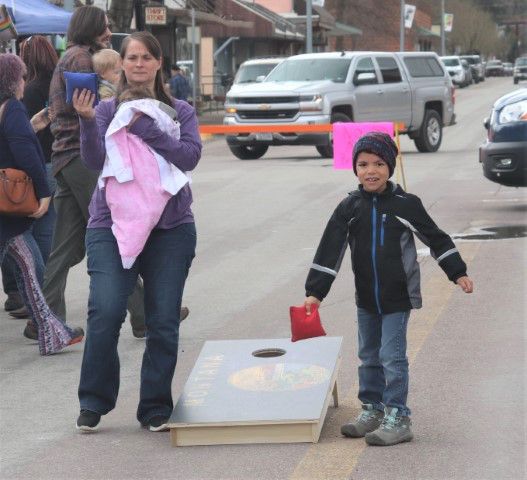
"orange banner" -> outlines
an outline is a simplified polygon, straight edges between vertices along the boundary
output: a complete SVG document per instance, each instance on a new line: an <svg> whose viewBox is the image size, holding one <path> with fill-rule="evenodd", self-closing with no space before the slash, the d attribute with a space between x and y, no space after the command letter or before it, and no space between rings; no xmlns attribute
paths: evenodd
<svg viewBox="0 0 527 480"><path fill-rule="evenodd" d="M253 125L200 125L199 130L201 134L225 134L248 133L303 133L307 132L314 133L331 133L333 128L332 124L305 124L301 125L289 124L261 124ZM395 126L399 131L404 130L405 125L402 123L394 123Z"/></svg>
<svg viewBox="0 0 527 480"><path fill-rule="evenodd" d="M289 124L285 125L269 124L264 125L261 124L257 125L202 125L199 127L200 133L215 134L255 133L297 133L312 132L327 133L332 131L332 124L323 124L299 125Z"/></svg>

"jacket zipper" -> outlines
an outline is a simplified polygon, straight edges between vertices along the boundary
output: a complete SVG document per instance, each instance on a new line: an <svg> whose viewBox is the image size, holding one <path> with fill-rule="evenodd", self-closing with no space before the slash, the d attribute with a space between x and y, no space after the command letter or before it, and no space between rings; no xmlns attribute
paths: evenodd
<svg viewBox="0 0 527 480"><path fill-rule="evenodd" d="M375 299L379 315L382 314L380 303L379 292L379 285L377 269L376 262L376 255L377 233L377 198L376 196L373 197L372 214L372 261L374 277L374 291Z"/></svg>
<svg viewBox="0 0 527 480"><path fill-rule="evenodd" d="M382 214L381 228L380 235L380 246L383 247L384 245L384 234L385 228L386 214Z"/></svg>

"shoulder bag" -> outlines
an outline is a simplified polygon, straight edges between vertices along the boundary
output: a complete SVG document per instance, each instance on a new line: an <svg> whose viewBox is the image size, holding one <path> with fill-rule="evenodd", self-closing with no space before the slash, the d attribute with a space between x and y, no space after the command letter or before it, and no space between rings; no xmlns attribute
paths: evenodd
<svg viewBox="0 0 527 480"><path fill-rule="evenodd" d="M0 215L19 216L29 216L39 209L39 204L35 194L34 187L31 179L24 171L12 168L0 168ZM0 124L1 124L4 110L7 101L0 108Z"/></svg>

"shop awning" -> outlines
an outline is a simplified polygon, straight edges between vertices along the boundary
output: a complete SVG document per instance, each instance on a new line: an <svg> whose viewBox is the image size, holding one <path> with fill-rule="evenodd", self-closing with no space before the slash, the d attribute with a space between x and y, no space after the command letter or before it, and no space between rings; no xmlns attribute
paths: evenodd
<svg viewBox="0 0 527 480"><path fill-rule="evenodd" d="M339 36L358 35L362 35L362 30L355 27L338 22L335 22L334 26L327 32L327 36Z"/></svg>
<svg viewBox="0 0 527 480"><path fill-rule="evenodd" d="M423 27L417 26L416 30L419 37L441 37L441 35L434 32Z"/></svg>
<svg viewBox="0 0 527 480"><path fill-rule="evenodd" d="M19 36L26 36L36 34L66 34L72 13L64 10L43 0L5 0L4 3L13 19L15 26Z"/></svg>
<svg viewBox="0 0 527 480"><path fill-rule="evenodd" d="M250 21L246 21L223 18L213 13L195 10L195 18L198 25L206 23L209 23L221 25L225 27L235 28L254 29L254 23ZM180 9L169 8L168 11L169 16L177 17L181 21L187 25L191 25L192 13L191 9L182 8Z"/></svg>

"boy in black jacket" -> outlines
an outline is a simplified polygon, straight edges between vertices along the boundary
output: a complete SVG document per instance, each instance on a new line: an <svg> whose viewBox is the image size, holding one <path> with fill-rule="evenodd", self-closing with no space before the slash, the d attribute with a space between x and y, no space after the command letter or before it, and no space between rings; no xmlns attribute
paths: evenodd
<svg viewBox="0 0 527 480"><path fill-rule="evenodd" d="M342 426L341 431L347 437L364 437L368 444L386 446L412 440L410 410L406 404L408 392L408 360L406 356L406 332L410 309L421 307L420 276L413 234L430 247L431 253L450 280L459 285L465 293L473 292L473 283L466 273L466 266L450 237L433 223L419 198L404 191L400 186L388 181L394 171L398 150L390 135L374 131L360 138L353 149L353 169L360 182L359 189L352 192L338 206L327 224L306 281L306 298L304 304L309 314L312 304L319 305L328 293L338 271L348 243L351 249L358 313L359 358L359 399L362 403L362 412L355 420Z"/></svg>

